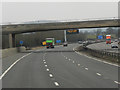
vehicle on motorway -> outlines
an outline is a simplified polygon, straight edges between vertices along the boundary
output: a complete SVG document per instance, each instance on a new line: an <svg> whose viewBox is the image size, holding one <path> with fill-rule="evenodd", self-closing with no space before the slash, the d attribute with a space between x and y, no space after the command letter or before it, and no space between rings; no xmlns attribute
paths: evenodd
<svg viewBox="0 0 120 90"><path fill-rule="evenodd" d="M90 40L89 39L88 44L92 44L96 42L91 40Z"/></svg>
<svg viewBox="0 0 120 90"><path fill-rule="evenodd" d="M115 43L116 42L119 40L115 39Z"/></svg>
<svg viewBox="0 0 120 90"><path fill-rule="evenodd" d="M111 45L111 48L118 48L118 45Z"/></svg>
<svg viewBox="0 0 120 90"><path fill-rule="evenodd" d="M46 38L46 46L47 50L49 48L54 48L55 42L54 43L54 38Z"/></svg>
<svg viewBox="0 0 120 90"><path fill-rule="evenodd" d="M82 44L84 44L82 45L86 47L88 45L88 41L84 41Z"/></svg>
<svg viewBox="0 0 120 90"><path fill-rule="evenodd" d="M68 46L68 44L69 43L65 42L64 41L63 46Z"/></svg>
<svg viewBox="0 0 120 90"><path fill-rule="evenodd" d="M33 48L29 47L26 47L26 50L31 50Z"/></svg>
<svg viewBox="0 0 120 90"><path fill-rule="evenodd" d="M80 44L84 43L82 41L78 41L79 45Z"/></svg>
<svg viewBox="0 0 120 90"><path fill-rule="evenodd" d="M106 35L106 44L111 44L111 35Z"/></svg>
<svg viewBox="0 0 120 90"><path fill-rule="evenodd" d="M83 42L82 43L82 44L86 44L88 42L85 41Z"/></svg>
<svg viewBox="0 0 120 90"><path fill-rule="evenodd" d="M89 41L83 41L82 45L83 44L84 45L88 45L89 43Z"/></svg>

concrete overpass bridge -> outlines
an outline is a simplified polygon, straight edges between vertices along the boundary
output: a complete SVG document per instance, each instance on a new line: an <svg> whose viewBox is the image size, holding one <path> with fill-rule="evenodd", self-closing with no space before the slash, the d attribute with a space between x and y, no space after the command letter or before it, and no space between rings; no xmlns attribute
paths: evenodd
<svg viewBox="0 0 120 90"><path fill-rule="evenodd" d="M9 46L10 48L15 46L15 34L25 33L32 32L46 31L55 30L62 30L71 29L75 29L90 28L95 28L110 27L120 27L120 19L108 19L106 20L99 20L83 21L77 21L63 22L59 22L45 23L41 23L25 24L14 24L6 25L2 25L2 34L8 34L9 36Z"/></svg>

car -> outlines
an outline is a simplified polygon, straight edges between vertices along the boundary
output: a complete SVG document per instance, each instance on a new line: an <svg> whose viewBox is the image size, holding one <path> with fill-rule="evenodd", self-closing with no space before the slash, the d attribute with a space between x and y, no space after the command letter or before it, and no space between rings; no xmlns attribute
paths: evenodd
<svg viewBox="0 0 120 90"><path fill-rule="evenodd" d="M86 44L88 42L85 41L83 42L82 43L82 44Z"/></svg>
<svg viewBox="0 0 120 90"><path fill-rule="evenodd" d="M84 43L82 41L78 41L79 45L80 44Z"/></svg>
<svg viewBox="0 0 120 90"><path fill-rule="evenodd" d="M68 46L68 44L69 43L65 42L64 41L63 46Z"/></svg>
<svg viewBox="0 0 120 90"><path fill-rule="evenodd" d="M26 45L26 50L31 50L32 48L31 47L27 47Z"/></svg>
<svg viewBox="0 0 120 90"><path fill-rule="evenodd" d="M116 42L119 40L115 39L115 43Z"/></svg>
<svg viewBox="0 0 120 90"><path fill-rule="evenodd" d="M111 45L111 48L118 48L118 45Z"/></svg>

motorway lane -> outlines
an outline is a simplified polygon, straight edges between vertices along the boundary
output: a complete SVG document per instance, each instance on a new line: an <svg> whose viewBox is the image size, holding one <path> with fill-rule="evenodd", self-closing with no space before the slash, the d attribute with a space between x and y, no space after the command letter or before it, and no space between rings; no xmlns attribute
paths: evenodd
<svg viewBox="0 0 120 90"><path fill-rule="evenodd" d="M27 53L18 53L4 58L2 58L2 72L4 72L9 66L10 68L10 65L16 61L18 59L26 54Z"/></svg>
<svg viewBox="0 0 120 90"><path fill-rule="evenodd" d="M90 59L83 56L77 54L73 51L73 47L75 47L79 46L78 44L75 44L71 45L67 46L69 47L64 47L60 46L56 47L53 49L45 49L38 50L30 55L24 58L15 65L3 78L3 88L53 88L57 87L64 88L117 88L118 86L119 85L114 82L116 80L117 82L118 78L118 67L113 66L102 63L94 60L90 60Z"/></svg>
<svg viewBox="0 0 120 90"><path fill-rule="evenodd" d="M118 80L118 67L112 65L106 64L105 63L94 60L91 58L86 57L82 55L72 52L70 53L62 52L65 57L70 58L70 59L75 61L76 64L81 64L82 67L87 68L85 67L89 68L89 70L95 73L96 72L98 72L102 74L103 76L104 74L104 78L108 78L109 76L109 79L114 80ZM75 47L73 46L71 45L71 47Z"/></svg>
<svg viewBox="0 0 120 90"><path fill-rule="evenodd" d="M73 52L62 52L62 56L64 57L65 55L65 59L67 57L66 61L67 59L67 61L72 63L75 64L75 66L79 66L77 65L80 64L80 68L82 68L84 70L89 69L90 71L90 73L88 73L88 77L91 78L91 77L89 76L91 72L93 75L92 76L97 75L95 74L99 73L103 75L101 76L104 80L109 81L106 83L113 81L114 80L118 80L118 67L113 66L102 63L94 60L90 60L89 58L82 56L79 55ZM70 47L66 48L70 50L71 49L72 51L72 47L75 47L75 45L70 45ZM103 87L106 87L108 86L104 84ZM97 85L99 86L95 86L97 87L101 87L103 86ZM61 57L57 58L59 59L60 58L61 60ZM113 86L111 83L112 86L110 87L114 87ZM56 55L55 55L55 56L59 57ZM56 65L58 64L53 64ZM52 60L54 60L53 58ZM70 62L69 60L70 58ZM74 81L73 79L72 81ZM73 62L74 60L74 63ZM110 83L109 84L110 86Z"/></svg>
<svg viewBox="0 0 120 90"><path fill-rule="evenodd" d="M36 53L31 54L30 56L26 57L15 65L3 78L3 88L50 88L55 87L51 80L50 79L47 72L46 71L42 61L43 59L43 52L42 54Z"/></svg>
<svg viewBox="0 0 120 90"><path fill-rule="evenodd" d="M58 59L57 58L55 62L55 59L52 57L48 56L48 58L51 58L51 61L48 60L47 62L49 63L50 69L53 74L58 82L60 83L60 87L64 88L68 87L69 88L99 88L114 87L117 85L113 84L115 83L109 80L105 80L101 77L98 76L94 73L90 71L85 70L83 67L79 66L77 66L77 64L71 62L73 61L68 62L70 61L63 59L65 58ZM58 57L61 57L57 55L59 54L54 54ZM111 85L113 86L110 86Z"/></svg>

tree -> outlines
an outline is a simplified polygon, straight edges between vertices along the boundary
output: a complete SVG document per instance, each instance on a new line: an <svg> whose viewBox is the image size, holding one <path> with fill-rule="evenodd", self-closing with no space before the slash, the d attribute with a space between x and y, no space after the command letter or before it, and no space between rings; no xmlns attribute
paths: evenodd
<svg viewBox="0 0 120 90"><path fill-rule="evenodd" d="M97 39L99 35L102 34L102 30L101 29L97 29L96 33L96 37Z"/></svg>
<svg viewBox="0 0 120 90"><path fill-rule="evenodd" d="M114 31L112 27L108 27L106 30L106 33L109 34L113 34Z"/></svg>

